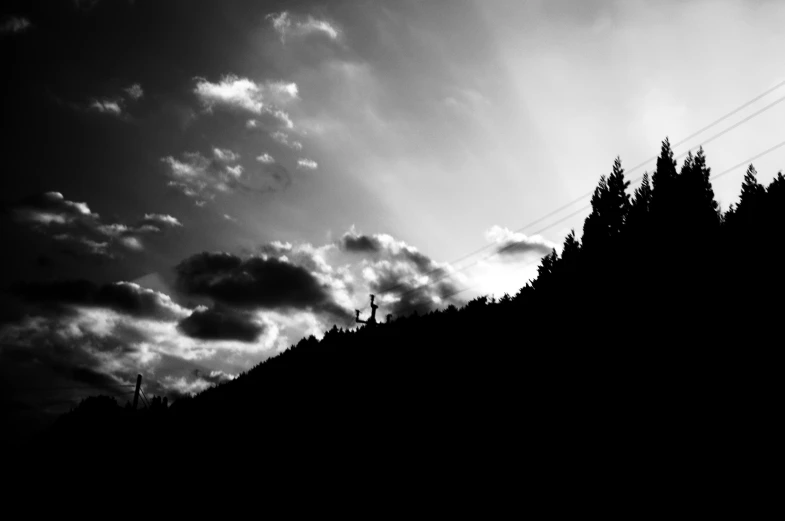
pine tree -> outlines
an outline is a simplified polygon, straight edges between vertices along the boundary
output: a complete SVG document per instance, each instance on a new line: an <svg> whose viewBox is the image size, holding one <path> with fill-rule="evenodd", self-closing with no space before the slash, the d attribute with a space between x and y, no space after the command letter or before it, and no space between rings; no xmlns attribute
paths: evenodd
<svg viewBox="0 0 785 521"><path fill-rule="evenodd" d="M678 191L676 195L678 202L679 220L681 225L687 233L697 234L703 237L713 235L719 226L720 219L719 206L715 198L713 189L710 180L711 172L706 163L705 153L701 147L695 156L689 153L676 186Z"/></svg>
<svg viewBox="0 0 785 521"><path fill-rule="evenodd" d="M584 224L583 244L591 251L599 252L610 246L618 240L624 227L630 207L629 196L626 192L629 182L624 179L624 173L619 156L614 161L612 172L608 177L601 176L600 181L592 197L592 212L587 218Z"/></svg>
<svg viewBox="0 0 785 521"><path fill-rule="evenodd" d="M617 157L614 161L613 169L608 179L608 202L607 206L609 211L608 220L609 232L611 239L618 238L621 234L627 219L630 205L630 197L626 191L630 183L625 180L620 157Z"/></svg>
<svg viewBox="0 0 785 521"><path fill-rule="evenodd" d="M553 270L558 286L564 291L569 292L575 290L578 283L578 270L581 260L581 247L580 242L576 239L574 229L566 237L564 242L560 259L554 265Z"/></svg>
<svg viewBox="0 0 785 521"><path fill-rule="evenodd" d="M597 246L596 250L600 248L606 243L605 239L607 232L605 221L606 214L605 207L605 203L607 200L608 187L606 177L602 175L591 199L592 211L584 222L583 233L583 244L590 250Z"/></svg>
<svg viewBox="0 0 785 521"><path fill-rule="evenodd" d="M668 137L662 142L660 155L657 160L657 166L652 178L653 201L657 204L661 203L664 205L670 202L670 197L673 191L673 185L677 176L676 163L673 157L673 153Z"/></svg>
<svg viewBox="0 0 785 521"><path fill-rule="evenodd" d="M744 215L746 214L751 215L755 214L760 207L766 192L763 186L757 180L757 171L751 163L746 172L742 185L742 190L739 203L736 210L737 214Z"/></svg>
<svg viewBox="0 0 785 521"><path fill-rule="evenodd" d="M559 260L559 256L554 248L551 253L542 258L540 265L538 267L538 277L533 281L532 285L537 292L546 292L553 286L554 272L554 268Z"/></svg>
<svg viewBox="0 0 785 521"><path fill-rule="evenodd" d="M634 196L630 205L627 222L627 228L630 234L636 235L645 234L645 230L651 208L652 194L652 190L648 173L644 173L641 184L634 192Z"/></svg>

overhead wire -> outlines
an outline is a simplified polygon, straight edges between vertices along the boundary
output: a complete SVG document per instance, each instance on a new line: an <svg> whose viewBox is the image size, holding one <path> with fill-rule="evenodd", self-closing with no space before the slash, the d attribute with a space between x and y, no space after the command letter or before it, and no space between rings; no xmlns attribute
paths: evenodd
<svg viewBox="0 0 785 521"><path fill-rule="evenodd" d="M674 147L681 145L700 134L710 129L771 93L785 85L785 80L774 86L710 123L702 128L679 141ZM713 141L775 106L785 100L785 95L729 127L673 158L677 160L688 155L692 150L697 149ZM554 216L578 202L591 196L594 191L592 190L539 218L513 231L519 233ZM496 244L488 244L450 262L449 264L455 264L496 246ZM587 205L558 220L542 230L530 235L536 235L547 229L576 215L591 207ZM643 167L659 157L654 156L624 172L628 174ZM403 281L378 291L382 294L388 293L406 285ZM423 275L429 276L444 269L440 265ZM642 180L643 175L630 179L631 184ZM417 290L417 288L412 288L402 294L402 296ZM468 267L474 266L478 262L473 262ZM363 311L368 308L367 304Z"/></svg>
<svg viewBox="0 0 785 521"><path fill-rule="evenodd" d="M423 285L413 288L400 294L401 298L416 291L426 288L443 280L457 273L464 271L514 246L513 242L494 251L489 255L483 257L461 268L457 269ZM724 175L774 151L785 146L785 140L768 149L753 156L717 174L711 175L710 180L715 180ZM554 222L534 233L536 235L541 233L573 217L590 208L591 208L591 203Z"/></svg>

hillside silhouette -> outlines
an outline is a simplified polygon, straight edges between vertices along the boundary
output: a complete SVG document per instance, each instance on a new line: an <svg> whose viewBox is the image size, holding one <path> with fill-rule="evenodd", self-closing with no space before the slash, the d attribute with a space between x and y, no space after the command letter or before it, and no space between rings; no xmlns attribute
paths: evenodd
<svg viewBox="0 0 785 521"><path fill-rule="evenodd" d="M758 182L752 164L744 176L739 203L722 212L714 198L707 161L702 149L677 166L666 138L655 168L631 194L619 158L595 188L580 242L572 232L560 249L541 259L537 278L514 294L497 299L478 297L463 306L362 325L354 330L330 329L321 340L306 337L288 350L229 381L164 407L160 402L148 411L130 412L108 397L81 404L35 443L40 454L88 453L120 447L161 456L173 451L232 454L232 446L262 452L268 465L280 464L303 468L319 464L341 465L350 460L374 468L406 468L415 471L499 476L500 467L512 472L537 466L546 481L566 466L588 472L612 465L654 466L681 453L705 469L732 465L732 448L742 445L751 459L775 431L771 409L775 394L785 282L782 239L785 222L785 179L781 172L766 188Z"/></svg>

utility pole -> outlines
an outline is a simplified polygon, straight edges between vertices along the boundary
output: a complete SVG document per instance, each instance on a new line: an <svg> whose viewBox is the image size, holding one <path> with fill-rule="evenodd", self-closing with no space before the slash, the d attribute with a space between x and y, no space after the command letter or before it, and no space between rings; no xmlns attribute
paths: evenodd
<svg viewBox="0 0 785 521"><path fill-rule="evenodd" d="M135 391L133 403L133 410L136 410L137 408L140 392L142 379L142 375L138 374L137 378Z"/></svg>

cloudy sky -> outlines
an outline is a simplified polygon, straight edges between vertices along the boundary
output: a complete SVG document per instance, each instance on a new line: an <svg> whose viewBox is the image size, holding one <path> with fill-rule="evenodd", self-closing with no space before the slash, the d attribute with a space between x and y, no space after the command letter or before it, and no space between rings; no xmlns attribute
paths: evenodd
<svg viewBox="0 0 785 521"><path fill-rule="evenodd" d="M24 409L19 388L92 386L121 390L141 372L149 392L176 397L238 374L308 334L320 335L333 324L350 327L372 291L380 295L380 314L422 312L483 293L515 293L535 272L538 259L574 228L580 233L584 212L531 236L513 231L590 191L618 154L629 168L655 155L664 136L676 142L784 80L785 3L774 0L557 0L237 1L67 0L56 2L4 2L0 24L5 173L2 177L3 253L0 348L3 397ZM783 140L776 122L785 115L785 104L777 104L705 146L710 166L718 173ZM677 155L779 99L784 87L676 148ZM717 179L714 189L724 209L736 199L743 168ZM785 148L755 161L763 183L785 165ZM73 389L39 401L51 412L84 393ZM502 255L461 258L483 246L513 243ZM579 204L541 223L541 228L578 208Z"/></svg>

